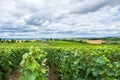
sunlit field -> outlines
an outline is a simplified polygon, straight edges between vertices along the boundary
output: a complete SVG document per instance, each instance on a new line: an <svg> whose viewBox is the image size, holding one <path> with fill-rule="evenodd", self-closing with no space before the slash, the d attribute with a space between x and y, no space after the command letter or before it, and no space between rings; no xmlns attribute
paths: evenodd
<svg viewBox="0 0 120 80"><path fill-rule="evenodd" d="M28 42L14 43L0 43L0 48L28 48L32 46L43 48L48 47L52 47L56 48L57 47L72 48L87 47L119 47L120 45L118 44L89 44L85 43L87 44L81 43L72 42L64 41L39 41L37 42Z"/></svg>

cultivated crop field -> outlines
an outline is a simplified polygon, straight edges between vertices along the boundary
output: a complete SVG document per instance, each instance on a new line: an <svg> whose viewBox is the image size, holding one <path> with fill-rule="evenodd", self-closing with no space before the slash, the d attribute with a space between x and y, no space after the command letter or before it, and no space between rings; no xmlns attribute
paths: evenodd
<svg viewBox="0 0 120 80"><path fill-rule="evenodd" d="M64 41L58 40L60 41L43 41L33 42L29 42L15 43L0 43L0 48L31 48L29 47L34 46L42 48L46 48L49 47L47 48L52 47L52 48L55 47L53 48L59 47L61 47L64 48L62 47L67 48L78 48L86 46L84 47L88 46L89 47L97 47L95 46L101 47L99 46L104 47L117 47L118 46L119 48L120 45L118 44L92 44L80 43L72 42Z"/></svg>
<svg viewBox="0 0 120 80"><path fill-rule="evenodd" d="M118 44L89 44L64 41L41 41L37 42L33 42L15 43L0 43L0 80L120 80L120 45Z"/></svg>

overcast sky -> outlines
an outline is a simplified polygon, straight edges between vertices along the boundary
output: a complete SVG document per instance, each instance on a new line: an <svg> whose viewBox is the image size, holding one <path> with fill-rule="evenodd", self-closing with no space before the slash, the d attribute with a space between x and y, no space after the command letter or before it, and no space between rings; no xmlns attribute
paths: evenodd
<svg viewBox="0 0 120 80"><path fill-rule="evenodd" d="M0 0L0 37L22 38L37 38L46 37L44 38L52 37L56 38L73 37L105 37L116 36L120 36L120 0Z"/></svg>

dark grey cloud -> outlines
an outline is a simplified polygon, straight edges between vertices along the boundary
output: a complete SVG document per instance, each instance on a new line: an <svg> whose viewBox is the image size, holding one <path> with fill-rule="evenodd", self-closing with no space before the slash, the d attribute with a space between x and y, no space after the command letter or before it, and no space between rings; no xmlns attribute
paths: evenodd
<svg viewBox="0 0 120 80"><path fill-rule="evenodd" d="M41 25L46 21L38 17L34 17L32 18L31 18L27 20L25 20L26 24L31 25L41 26Z"/></svg>
<svg viewBox="0 0 120 80"><path fill-rule="evenodd" d="M23 32L35 32L37 30L25 28L18 27L12 28L14 27L2 27L4 28L0 28L0 32L9 32L14 33L21 32L25 33Z"/></svg>
<svg viewBox="0 0 120 80"><path fill-rule="evenodd" d="M75 14L84 14L94 12L100 10L100 9L105 7L108 6L115 7L113 6L120 5L120 0L94 0L90 1L86 0L82 1L82 2L78 0L78 3L81 3L79 5L83 5L81 6L80 6L75 10L70 13ZM83 3L84 4L82 4L82 3ZM81 7L82 7L82 8L81 9Z"/></svg>

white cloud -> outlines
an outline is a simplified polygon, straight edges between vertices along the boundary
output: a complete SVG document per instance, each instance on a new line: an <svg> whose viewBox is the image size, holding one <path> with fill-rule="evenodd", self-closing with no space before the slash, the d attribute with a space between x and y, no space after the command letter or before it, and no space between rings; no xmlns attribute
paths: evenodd
<svg viewBox="0 0 120 80"><path fill-rule="evenodd" d="M0 8L0 37L58 37L99 37L116 36L120 36L120 11L120 0L92 0L94 1L86 0L40 0L1 0L0 3L1 7Z"/></svg>

